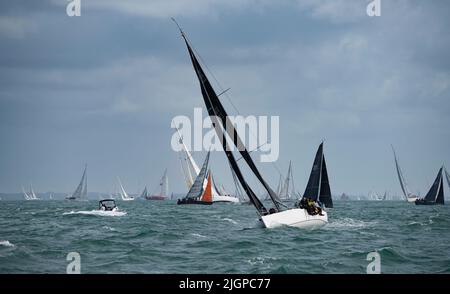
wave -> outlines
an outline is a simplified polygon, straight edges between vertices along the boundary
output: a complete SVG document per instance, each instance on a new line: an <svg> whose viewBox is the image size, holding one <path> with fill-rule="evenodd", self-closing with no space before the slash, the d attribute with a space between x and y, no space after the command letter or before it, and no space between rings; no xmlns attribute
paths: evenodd
<svg viewBox="0 0 450 294"><path fill-rule="evenodd" d="M0 241L0 246L11 247L15 247L15 245L11 243L7 240L4 240Z"/></svg>
<svg viewBox="0 0 450 294"><path fill-rule="evenodd" d="M195 237L206 238L208 237L197 233L192 233L191 235Z"/></svg>
<svg viewBox="0 0 450 294"><path fill-rule="evenodd" d="M104 211L96 210L93 210L89 211L76 211L64 212L63 215L69 215L78 214L87 215L106 216L123 216L127 214L126 212L122 211Z"/></svg>
<svg viewBox="0 0 450 294"><path fill-rule="evenodd" d="M112 227L107 226L103 226L102 228L110 231L116 231L116 229Z"/></svg>
<svg viewBox="0 0 450 294"><path fill-rule="evenodd" d="M364 228L376 225L378 223L374 221L372 222L367 222L360 220L349 218L341 218L343 219L338 219L329 223L325 228L328 229L333 228L344 228L357 229Z"/></svg>
<svg viewBox="0 0 450 294"><path fill-rule="evenodd" d="M233 224L237 224L236 225L239 223L234 220L229 218L221 218L221 220L227 221Z"/></svg>

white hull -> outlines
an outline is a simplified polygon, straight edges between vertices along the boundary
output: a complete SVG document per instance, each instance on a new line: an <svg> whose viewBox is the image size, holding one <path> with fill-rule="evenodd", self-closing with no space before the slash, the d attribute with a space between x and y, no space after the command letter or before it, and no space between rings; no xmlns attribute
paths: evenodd
<svg viewBox="0 0 450 294"><path fill-rule="evenodd" d="M411 203L415 202L418 198L416 197L408 197L407 200L407 202Z"/></svg>
<svg viewBox="0 0 450 294"><path fill-rule="evenodd" d="M265 228L274 228L282 226L289 226L307 229L316 229L321 227L328 223L328 217L326 211L322 211L323 216L318 215L310 216L305 209L294 208L280 212L263 216L260 219L263 224Z"/></svg>
<svg viewBox="0 0 450 294"><path fill-rule="evenodd" d="M122 198L122 201L132 201L136 199L133 198Z"/></svg>
<svg viewBox="0 0 450 294"><path fill-rule="evenodd" d="M213 195L213 202L224 202L239 203L239 199L236 197L229 196Z"/></svg>

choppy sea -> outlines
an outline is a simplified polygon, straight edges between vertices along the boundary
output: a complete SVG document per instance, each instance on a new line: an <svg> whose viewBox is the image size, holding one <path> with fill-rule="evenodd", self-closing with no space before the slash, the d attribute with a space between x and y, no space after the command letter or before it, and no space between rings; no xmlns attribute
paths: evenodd
<svg viewBox="0 0 450 294"><path fill-rule="evenodd" d="M96 201L75 202L63 201L4 201L0 202L0 273L65 273L69 263L66 259L69 252L79 252L82 273L366 273L368 253L379 252L382 273L450 273L450 206L416 206L410 203L391 201L335 201L335 207L328 210L329 224L319 230L311 231L286 227L266 230L258 225L256 211L253 206L242 204L215 204L211 206L178 205L173 201L116 201L119 207L126 215L106 216L90 212L98 206Z"/></svg>

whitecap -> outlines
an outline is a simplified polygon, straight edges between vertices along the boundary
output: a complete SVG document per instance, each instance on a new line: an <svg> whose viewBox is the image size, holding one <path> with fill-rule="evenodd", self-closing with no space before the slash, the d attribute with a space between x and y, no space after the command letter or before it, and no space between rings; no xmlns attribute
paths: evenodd
<svg viewBox="0 0 450 294"><path fill-rule="evenodd" d="M345 218L341 219L338 219L329 223L326 227L327 228L352 228L356 229L363 228L375 225L377 223L375 222L367 222L360 220L349 218Z"/></svg>
<svg viewBox="0 0 450 294"><path fill-rule="evenodd" d="M238 224L235 220L228 218L222 218L224 219L220 219L222 220L230 222L234 224Z"/></svg>
<svg viewBox="0 0 450 294"><path fill-rule="evenodd" d="M102 228L110 231L116 231L116 229L112 227L107 226L103 226Z"/></svg>
<svg viewBox="0 0 450 294"><path fill-rule="evenodd" d="M15 247L15 245L11 243L7 240L4 240L0 241L0 246L11 247Z"/></svg>
<svg viewBox="0 0 450 294"><path fill-rule="evenodd" d="M197 237L204 238L208 238L205 236L197 233L193 233L190 235Z"/></svg>
<svg viewBox="0 0 450 294"><path fill-rule="evenodd" d="M97 210L94 210L90 211L72 211L63 213L63 215L67 215L78 214L87 215L106 216L123 216L127 214L126 212L122 211L105 211Z"/></svg>

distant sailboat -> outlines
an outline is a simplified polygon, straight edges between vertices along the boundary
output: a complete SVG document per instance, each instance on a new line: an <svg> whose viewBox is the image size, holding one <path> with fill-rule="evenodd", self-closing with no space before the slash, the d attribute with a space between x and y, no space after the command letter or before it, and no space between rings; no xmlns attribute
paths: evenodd
<svg viewBox="0 0 450 294"><path fill-rule="evenodd" d="M329 183L328 175L327 170L325 159L323 152L323 141L317 150L315 158L308 183L304 193L302 197L308 197L313 200L321 203L327 208L333 208L333 203Z"/></svg>
<svg viewBox="0 0 450 294"><path fill-rule="evenodd" d="M279 198L283 200L288 200L292 199L295 195L295 190L292 172L292 165L291 161L290 161L287 175L284 181L281 185L279 193Z"/></svg>
<svg viewBox="0 0 450 294"><path fill-rule="evenodd" d="M22 185L22 189L24 196L25 200L40 200L36 195L31 184L30 183L30 188L29 192L26 192L23 186Z"/></svg>
<svg viewBox="0 0 450 294"><path fill-rule="evenodd" d="M428 192L425 197L421 199L417 199L415 202L416 205L435 205L437 204L444 205L444 197L443 178L442 174L443 168L444 167L441 167L435 180L433 184Z"/></svg>
<svg viewBox="0 0 450 294"><path fill-rule="evenodd" d="M145 197L145 199L150 200L165 200L169 197L167 196L169 187L168 188L169 183L168 182L167 169L166 169L160 181L160 194L158 195L152 195Z"/></svg>
<svg viewBox="0 0 450 294"><path fill-rule="evenodd" d="M183 148L183 152L184 156L180 158L183 173L185 177L186 184L188 189L188 191L193 184L193 173L197 177L200 171L193 157L185 144L181 135L177 128L177 132L179 136L179 142ZM217 186L213 176L211 177L212 181L212 188L213 202L228 202L235 203L239 202L239 198L233 196L225 190L223 185ZM205 188L207 184L207 179L205 179L204 186Z"/></svg>
<svg viewBox="0 0 450 294"><path fill-rule="evenodd" d="M322 215L310 215L305 209L299 208L293 208L289 209L279 198L263 178L256 166L249 152L243 143L218 97L215 91L204 72L187 38L179 26L180 31L188 50L193 67L197 76L204 102L208 113L227 158L239 181L251 202L255 207L259 215L261 223L267 228L273 228L285 225L303 228L315 228L323 226L328 220L325 210ZM248 166L269 195L271 202L274 206L268 210L258 198L245 179L234 155L228 143L225 133L234 140L230 140L234 146L236 146L240 154Z"/></svg>
<svg viewBox="0 0 450 294"><path fill-rule="evenodd" d="M145 199L150 196L148 192L146 185L143 191L140 196L141 198Z"/></svg>
<svg viewBox="0 0 450 294"><path fill-rule="evenodd" d="M68 200L87 200L87 165L85 165L84 171L81 179L79 184L74 192L69 196L65 198Z"/></svg>
<svg viewBox="0 0 450 294"><path fill-rule="evenodd" d="M394 155L395 162L396 166L397 173L402 191L406 201L409 202L415 202L415 201L418 197L409 192L407 185L397 159L396 153L393 146L391 145Z"/></svg>
<svg viewBox="0 0 450 294"><path fill-rule="evenodd" d="M189 191L185 197L181 199L178 199L177 204L181 205L184 204L194 204L209 205L213 204L212 193L211 177L211 173L208 169L209 160L210 152L208 152L202 167L199 173ZM206 187L202 184L207 180Z"/></svg>
<svg viewBox="0 0 450 294"><path fill-rule="evenodd" d="M123 186L119 177L117 177L118 182L120 187L120 191L119 192L122 199L122 201L130 201L134 200L134 197L128 195Z"/></svg>

